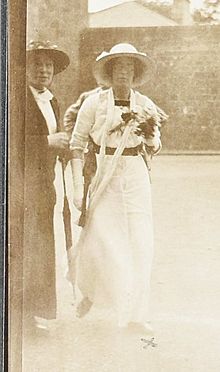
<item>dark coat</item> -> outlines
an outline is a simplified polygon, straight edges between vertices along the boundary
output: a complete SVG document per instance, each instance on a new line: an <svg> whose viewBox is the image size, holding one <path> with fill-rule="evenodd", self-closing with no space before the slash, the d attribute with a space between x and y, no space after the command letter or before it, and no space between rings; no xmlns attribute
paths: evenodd
<svg viewBox="0 0 220 372"><path fill-rule="evenodd" d="M56 199L55 189L53 184L55 176L55 171L54 169L58 153L50 148L48 144L47 137L49 133L45 119L38 106L30 89L27 88L25 131L25 178L24 197L25 211L24 234L24 313L29 316L35 315L46 318L55 318L56 314L56 293L55 270L55 249L53 225L53 216ZM51 103L57 120L57 130L60 131L59 118L59 110L57 101L54 97Z"/></svg>
<svg viewBox="0 0 220 372"><path fill-rule="evenodd" d="M47 137L49 133L46 122L29 88L27 90L27 96L25 128L25 174L28 190L31 190L32 195L34 194L36 198L31 198L31 205L37 203L36 207L42 208L39 204L39 199L43 201L46 200L47 204L53 205L55 202L55 191L53 186L53 182L55 177L54 168L57 155L57 152L49 148ZM57 121L57 131L60 131L59 118L59 109L57 101L54 97L51 102ZM25 201L29 204L29 198Z"/></svg>

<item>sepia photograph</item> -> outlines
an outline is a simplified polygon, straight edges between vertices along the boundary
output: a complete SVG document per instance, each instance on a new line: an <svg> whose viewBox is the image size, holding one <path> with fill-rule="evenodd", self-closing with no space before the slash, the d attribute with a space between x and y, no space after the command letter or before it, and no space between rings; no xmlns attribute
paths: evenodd
<svg viewBox="0 0 220 372"><path fill-rule="evenodd" d="M58 2L49 0L12 0L8 9L8 240L8 372L220 372L220 325L220 232L220 0L62 0Z"/></svg>

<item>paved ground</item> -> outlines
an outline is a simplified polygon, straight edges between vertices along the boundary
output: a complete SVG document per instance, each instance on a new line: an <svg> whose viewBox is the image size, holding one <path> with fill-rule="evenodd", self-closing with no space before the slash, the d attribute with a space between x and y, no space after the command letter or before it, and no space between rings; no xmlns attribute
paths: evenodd
<svg viewBox="0 0 220 372"><path fill-rule="evenodd" d="M66 266L61 212L62 208L60 184L56 183L59 195L55 217L57 258L58 322L51 325L51 331L47 336L24 338L23 372L165 372L220 372L220 272L219 268L220 254L220 235L219 231L220 219L220 156L159 156L154 159L152 175L153 202L155 231L155 255L152 279L151 316L156 336L150 345L138 334L123 332L119 333L110 322L97 321L91 316L82 321L74 319L74 310L72 288L63 276ZM67 175L71 192L70 174L68 170Z"/></svg>

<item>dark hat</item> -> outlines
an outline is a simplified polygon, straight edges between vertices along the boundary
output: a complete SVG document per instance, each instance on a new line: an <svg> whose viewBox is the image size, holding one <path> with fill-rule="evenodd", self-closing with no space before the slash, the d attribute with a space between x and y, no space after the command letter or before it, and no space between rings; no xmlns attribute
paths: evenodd
<svg viewBox="0 0 220 372"><path fill-rule="evenodd" d="M28 60L31 56L32 57L36 56L42 53L42 52L47 54L52 60L54 64L54 74L57 74L67 68L70 62L70 60L67 54L60 50L59 50L57 45L53 44L49 41L34 41L32 40L28 43L26 53Z"/></svg>

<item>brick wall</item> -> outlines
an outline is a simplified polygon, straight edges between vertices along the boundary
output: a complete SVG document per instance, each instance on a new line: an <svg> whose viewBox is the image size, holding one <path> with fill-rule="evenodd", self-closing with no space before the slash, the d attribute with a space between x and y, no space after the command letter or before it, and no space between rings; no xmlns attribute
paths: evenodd
<svg viewBox="0 0 220 372"><path fill-rule="evenodd" d="M81 35L80 56L80 91L88 90L96 85L92 74L92 64L96 56L104 50L108 50L117 42L129 42L134 44L137 48L150 54L157 63L157 74L150 77L149 82L139 90L150 97L170 115L169 123L163 128L163 152L220 152L220 34L220 26L189 26L183 27L112 29L93 29L87 30Z"/></svg>
<svg viewBox="0 0 220 372"><path fill-rule="evenodd" d="M157 76L151 76L148 83L141 87L141 91L157 102L170 116L169 123L163 128L163 149L167 152L220 152L220 94L219 90L220 82L220 26L187 26L152 28L124 28L88 29L87 0L75 0L72 4L64 2L55 5L52 0L40 0L37 6L33 0L28 0L28 18L27 35L28 39L44 38L55 42L70 55L71 63L67 70L56 76L53 86L54 91L61 103L61 114L75 100L79 93L95 86L95 81L92 75L92 64L96 56L104 50L108 50L117 42L131 42L140 50L148 52L157 61Z"/></svg>

